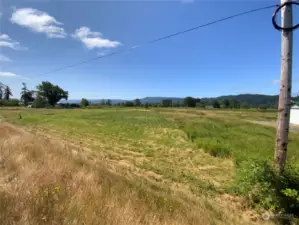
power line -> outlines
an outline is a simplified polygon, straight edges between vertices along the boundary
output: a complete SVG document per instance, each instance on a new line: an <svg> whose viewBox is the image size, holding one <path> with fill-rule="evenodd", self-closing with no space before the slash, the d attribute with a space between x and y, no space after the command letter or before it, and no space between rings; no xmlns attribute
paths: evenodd
<svg viewBox="0 0 299 225"><path fill-rule="evenodd" d="M165 36L155 39L146 42L140 45L130 47L130 48L125 49L117 51L101 56L99 56L79 62L69 65L57 68L40 74L33 77L41 76L49 74L63 70L77 66L97 60L115 55L124 53L148 44L152 44L169 38L189 32L208 26L225 21L231 19L244 15L259 11L279 6L276 4L272 5L255 9L236 14L220 19L204 24L185 30Z"/></svg>

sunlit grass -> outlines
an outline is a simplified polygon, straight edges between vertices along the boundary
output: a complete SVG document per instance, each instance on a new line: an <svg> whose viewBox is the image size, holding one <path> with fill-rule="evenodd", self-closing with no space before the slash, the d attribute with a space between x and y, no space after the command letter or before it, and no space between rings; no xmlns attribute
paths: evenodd
<svg viewBox="0 0 299 225"><path fill-rule="evenodd" d="M119 108L107 108L103 109L70 109L66 110L44 109L0 110L0 115L8 122L24 126L32 133L63 140L90 152L89 159L96 157L107 160L116 173L129 178L137 176L160 184L152 188L159 190L161 184L195 196L216 196L224 191L235 180L238 170L243 169L243 163L264 160L272 161L274 153L275 135L275 128L254 124L247 121L274 121L277 116L276 112L261 112L250 110L209 110L187 109L165 109L157 108L153 109ZM299 137L291 132L289 145L288 158L292 163L299 162L299 153L296 148L299 144ZM81 165L85 163L81 159L77 161ZM19 119L19 112L21 112L23 119Z"/></svg>
<svg viewBox="0 0 299 225"><path fill-rule="evenodd" d="M171 224L178 225L192 224L196 225L217 224L252 224L239 216L241 212L239 208L231 205L230 209L235 211L235 214L228 210L219 199L210 196L202 195L196 198L184 192L179 188L174 188L162 182L155 182L137 174L128 176L127 172L124 168L114 167L110 161L106 161L95 155L89 159L91 153L63 141L31 134L5 124L0 124L0 171L1 175L0 184L0 218L1 224L31 225L50 224L82 224L91 225L95 224L124 225L167 225Z"/></svg>

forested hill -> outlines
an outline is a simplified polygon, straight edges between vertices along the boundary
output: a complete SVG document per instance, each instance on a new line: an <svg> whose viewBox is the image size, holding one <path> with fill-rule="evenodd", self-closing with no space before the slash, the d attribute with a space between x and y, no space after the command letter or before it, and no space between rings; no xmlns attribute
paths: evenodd
<svg viewBox="0 0 299 225"><path fill-rule="evenodd" d="M201 101L204 102L210 102L216 100L221 102L226 99L230 100L234 99L238 101L239 102L247 102L250 106L269 105L273 105L273 106L277 105L278 101L278 95L270 95L252 94L241 94L239 95L235 95L221 96L213 98L202 98Z"/></svg>
<svg viewBox="0 0 299 225"><path fill-rule="evenodd" d="M241 94L239 95L232 95L222 96L210 98L201 98L201 102L211 103L216 100L220 103L225 99L230 100L235 100L239 102L240 103L244 102L248 103L249 106L253 107L257 107L261 105L276 106L278 102L278 95L272 95L252 94ZM155 103L159 103L163 100L166 99L170 99L174 102L178 101L182 102L184 100L183 98L179 98L169 97L170 98L162 97L146 97L148 98L139 99L143 102ZM295 97L297 98L293 98L293 100L299 100L299 97Z"/></svg>

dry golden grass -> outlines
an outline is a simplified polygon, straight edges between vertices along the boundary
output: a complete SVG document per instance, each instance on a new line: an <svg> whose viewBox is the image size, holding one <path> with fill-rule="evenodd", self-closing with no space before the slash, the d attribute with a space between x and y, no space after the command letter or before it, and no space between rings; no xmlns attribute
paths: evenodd
<svg viewBox="0 0 299 225"><path fill-rule="evenodd" d="M155 225L216 224L252 224L243 218L241 208L232 204L227 209L222 197L218 202L219 196L213 200L210 196L194 199L189 199L178 192L174 192L162 187L158 187L148 181L134 178L130 180L110 171L108 164L95 156L91 158L86 151L64 142L30 134L25 131L7 124L0 123L0 224L7 225L38 225L42 224L59 225L65 224L70 225L97 225L101 224L118 225L132 225L151 224Z"/></svg>

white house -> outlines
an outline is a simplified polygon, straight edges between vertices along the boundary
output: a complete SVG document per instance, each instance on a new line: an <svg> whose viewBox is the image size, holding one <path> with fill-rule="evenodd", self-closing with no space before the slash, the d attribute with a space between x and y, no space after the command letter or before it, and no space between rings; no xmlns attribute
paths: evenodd
<svg viewBox="0 0 299 225"><path fill-rule="evenodd" d="M299 102L295 102L295 104L296 105L292 106L291 110L290 119L290 123L294 125L299 125Z"/></svg>

